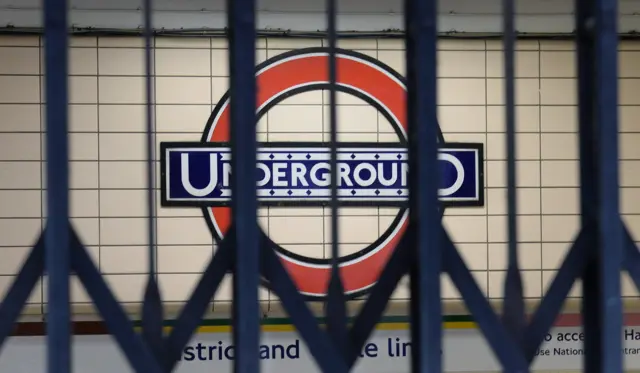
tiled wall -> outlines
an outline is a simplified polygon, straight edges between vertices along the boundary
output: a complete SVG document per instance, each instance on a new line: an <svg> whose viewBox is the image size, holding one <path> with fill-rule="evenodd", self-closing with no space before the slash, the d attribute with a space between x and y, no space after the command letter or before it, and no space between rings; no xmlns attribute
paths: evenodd
<svg viewBox="0 0 640 373"><path fill-rule="evenodd" d="M146 270L144 90L142 40L134 38L73 38L71 53L71 213L75 227L121 301L134 304L141 299ZM527 298L540 297L574 237L579 223L575 75L573 43L558 41L522 41L517 48L517 118L520 252ZM486 143L486 206L482 208L450 208L444 222L483 290L492 298L501 298L506 254L504 115L502 55L498 41L469 40L441 41L439 56L439 121L447 140ZM0 292L5 290L42 227L46 213L44 184L43 51L40 38L1 36L0 41L0 241ZM228 87L225 42L221 39L157 38L155 48L157 141L199 140L210 111ZM165 302L179 302L185 298L215 249L200 209L158 209L157 265ZM640 43L623 43L620 51L621 208L631 232L640 238L640 122ZM272 109L258 127L260 139L267 141L320 141L329 137L324 112L327 99L321 92L311 92L288 98ZM328 256L328 213L319 208L290 209L262 209L261 223L270 236L285 247L309 256ZM395 141L390 125L373 109L354 97L340 96L339 115L342 141ZM393 209L350 209L343 209L341 251L352 252L374 241L394 216ZM369 55L404 73L402 42L396 39L347 40L340 45ZM260 40L256 56L259 62L290 49L322 45L322 40L272 39ZM35 306L46 300L43 282L28 301ZM75 303L90 302L76 281L72 291ZM215 299L229 302L231 291L230 281L225 282ZM442 295L450 300L460 297L445 278ZM637 293L625 277L623 290L626 297ZM407 285L400 285L394 297L407 298ZM266 301L276 298L265 289L260 296Z"/></svg>

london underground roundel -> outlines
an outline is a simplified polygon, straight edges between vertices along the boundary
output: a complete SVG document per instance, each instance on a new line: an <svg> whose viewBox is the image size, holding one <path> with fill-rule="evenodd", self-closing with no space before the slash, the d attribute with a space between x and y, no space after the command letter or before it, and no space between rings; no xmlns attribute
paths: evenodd
<svg viewBox="0 0 640 373"><path fill-rule="evenodd" d="M366 55L348 50L338 49L336 53L337 73L337 90L356 97L373 107L390 125L389 133L398 141L390 142L339 142L338 147L338 199L341 206L358 208L365 212L383 208L394 212L384 227L377 225L357 229L373 231L375 236L338 259L346 293L353 297L367 292L375 283L408 225L408 167L406 105L406 89L403 77L388 66ZM208 121L200 142L166 142L161 144L162 206L201 207L210 229L216 239L223 239L231 223L231 167L229 97L228 91L219 101ZM259 204L267 209L321 208L330 202L330 145L322 141L260 142L257 157L258 178L257 191ZM310 48L291 51L271 58L257 67L257 117L261 118L277 105L294 96L328 89L328 50L324 48ZM444 206L479 206L483 204L483 144L459 143L446 143L439 131L440 199ZM280 231L276 238L268 235L271 247L275 250L301 293L311 297L325 297L330 273L330 259L318 255L310 256L307 251L286 242L287 230ZM287 219L290 232L308 230L297 216L279 217ZM292 120L300 125L300 132L305 134L306 117ZM347 128L356 124L340 120L338 128ZM349 224L346 216L340 224ZM324 224L321 217L316 223Z"/></svg>

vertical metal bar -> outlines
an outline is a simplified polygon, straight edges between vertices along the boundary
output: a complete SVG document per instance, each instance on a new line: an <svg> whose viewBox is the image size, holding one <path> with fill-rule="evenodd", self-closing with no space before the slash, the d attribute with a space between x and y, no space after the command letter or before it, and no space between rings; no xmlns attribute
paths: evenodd
<svg viewBox="0 0 640 373"><path fill-rule="evenodd" d="M405 233L413 235L415 250L415 259L411 265L411 336L414 347L412 355L412 372L441 372L442 315L440 296L440 278L442 259L440 242L441 236L441 225L438 201L438 179L439 171L437 157L438 148L437 139L437 62L437 0L405 0L405 27L407 40L406 51L407 77L407 107L409 131L410 192L409 199L411 228Z"/></svg>
<svg viewBox="0 0 640 373"><path fill-rule="evenodd" d="M577 33L576 37L578 84L578 114L579 124L580 152L581 225L583 229L592 221L596 219L599 202L598 186L596 182L599 171L596 154L598 148L595 143L595 135L596 122L594 106L597 93L595 84L596 64L594 37L595 28L594 5L594 0L575 0ZM597 250L596 245L590 245L584 248L589 251L585 268L582 277L582 285L583 301L581 310L585 333L584 350L584 368L586 372L595 373L603 371L602 358L599 349L602 331L601 318L598 308L598 300L601 296L600 277L599 267L593 252ZM594 226L594 241L599 242L599 228Z"/></svg>
<svg viewBox="0 0 640 373"><path fill-rule="evenodd" d="M69 200L68 139L68 48L67 11L68 5L66 0L44 0L46 88L46 112L47 126L46 133L47 175L47 206L48 216L45 234L45 261L48 274L48 288L47 353L49 372L66 373L71 372L70 287L69 279L70 273L70 265L68 205Z"/></svg>
<svg viewBox="0 0 640 373"><path fill-rule="evenodd" d="M152 19L152 0L144 0L144 24L145 54L145 81L146 107L147 185L148 260L149 264L147 282L144 297L142 313L143 333L146 341L157 358L164 358L163 349L163 308L159 289L156 277L156 258L155 209L156 205L155 192L155 146L154 135L155 131L153 111L154 100L152 74L152 44L153 40Z"/></svg>
<svg viewBox="0 0 640 373"><path fill-rule="evenodd" d="M255 55L255 0L227 0L229 39L230 100L232 163L232 204L237 244L233 283L234 298L233 305L233 335L236 351L233 370L237 373L259 373L259 317L258 288L260 281L260 271L259 230L257 222L257 209L256 182L257 178L256 157L256 108Z"/></svg>
<svg viewBox="0 0 640 373"><path fill-rule="evenodd" d="M346 305L343 286L338 265L339 257L339 221L338 196L337 141L337 119L336 84L337 72L336 49L337 42L336 21L336 0L327 0L327 17L329 50L328 61L329 85L329 115L330 137L331 199L330 203L331 219L331 274L328 286L327 309L327 326L333 342L337 346L337 350L342 352L348 357L349 341L347 327Z"/></svg>
<svg viewBox="0 0 640 373"><path fill-rule="evenodd" d="M595 7L597 33L595 41L596 55L596 117L598 131L596 135L599 141L599 148L597 152L599 167L599 234L598 264L600 268L601 296L598 307L601 314L602 328L600 351L602 355L602 369L608 373L622 372L622 311L620 274L623 257L623 234L619 210L618 138L618 65L617 0L596 0Z"/></svg>
<svg viewBox="0 0 640 373"><path fill-rule="evenodd" d="M525 326L523 289L518 257L517 212L516 169L516 158L515 87L515 41L516 41L514 0L503 0L503 27L505 83L505 103L507 166L507 194L508 216L508 265L504 285L503 321L505 325L519 344L522 345L523 339L523 331Z"/></svg>

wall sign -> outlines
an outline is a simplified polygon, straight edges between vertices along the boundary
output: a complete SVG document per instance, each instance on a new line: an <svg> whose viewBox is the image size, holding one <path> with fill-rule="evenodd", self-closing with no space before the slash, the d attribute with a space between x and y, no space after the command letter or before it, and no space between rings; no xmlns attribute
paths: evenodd
<svg viewBox="0 0 640 373"><path fill-rule="evenodd" d="M407 226L408 170L406 106L406 88L401 75L383 63L360 53L346 50L337 50L338 79L338 90L361 98L386 118L397 136L396 143L343 143L339 144L338 165L339 202L346 206L399 206L399 212L390 226L372 243L356 253L339 258L346 293L354 297L366 292L375 282ZM162 206L194 206L203 208L204 215L215 238L222 239L230 226L231 217L229 205L231 200L230 177L231 172L229 140L229 93L220 99L209 119L200 142L190 143L161 143ZM260 144L258 152L258 198L262 206L321 206L330 200L329 148L323 143L278 142ZM256 72L258 86L257 109L258 119L270 109L292 95L328 88L327 60L328 52L323 48L310 48L283 53L259 65ZM483 144L447 143L439 131L440 198L444 206L480 206L484 204L483 177ZM329 260L308 257L288 250L275 242L271 245L278 253L301 293L311 297L324 297L330 272ZM299 118L302 129L305 118ZM340 123L347 128L350 123Z"/></svg>

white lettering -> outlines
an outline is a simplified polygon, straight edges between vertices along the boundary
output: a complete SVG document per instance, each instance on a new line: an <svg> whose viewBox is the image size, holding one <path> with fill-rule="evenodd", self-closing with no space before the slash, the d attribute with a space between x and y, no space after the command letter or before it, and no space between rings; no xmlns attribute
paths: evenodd
<svg viewBox="0 0 640 373"><path fill-rule="evenodd" d="M303 186L310 186L305 178L305 177L307 170L305 165L301 163L293 163L292 166L292 182L294 187L298 186L299 184Z"/></svg>
<svg viewBox="0 0 640 373"><path fill-rule="evenodd" d="M372 164L366 163L361 164L357 165L354 171L354 179L358 184L360 186L366 187L370 186L375 182L376 178L376 170ZM363 179L361 175L363 170L369 171L369 175L368 179Z"/></svg>
<svg viewBox="0 0 640 373"><path fill-rule="evenodd" d="M285 171L282 169L286 169L287 164L285 163L274 163L273 166L273 182L272 182L274 187L285 187L289 184L288 183L286 179L282 180L287 176Z"/></svg>
<svg viewBox="0 0 640 373"><path fill-rule="evenodd" d="M396 183L398 177L397 164L398 163L393 163L391 166L391 178L389 179L385 178L383 168L383 163L379 163L378 166L378 175L380 182L383 186L391 186Z"/></svg>
<svg viewBox="0 0 640 373"><path fill-rule="evenodd" d="M310 173L311 181L316 185L320 187L325 187L329 186L330 182L330 177L329 172L324 172L318 178L318 173L321 169L329 171L329 164L324 162L320 163L316 163L311 169Z"/></svg>
<svg viewBox="0 0 640 373"><path fill-rule="evenodd" d="M198 197L203 197L211 193L215 189L217 182L217 169L216 154L210 154L210 159L209 163L210 169L210 175L209 184L204 188L197 188L192 185L190 180L189 173L189 154L184 152L181 156L181 181L183 186L188 193L193 196Z"/></svg>
<svg viewBox="0 0 640 373"><path fill-rule="evenodd" d="M260 180L259 180L257 184L259 188L260 187L266 185L269 181L271 177L271 172L268 167L264 164L263 163L259 163L258 162L257 167L264 172L264 177Z"/></svg>

